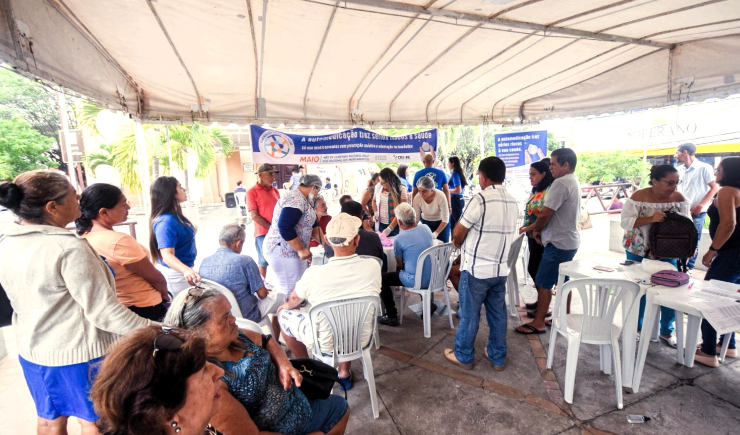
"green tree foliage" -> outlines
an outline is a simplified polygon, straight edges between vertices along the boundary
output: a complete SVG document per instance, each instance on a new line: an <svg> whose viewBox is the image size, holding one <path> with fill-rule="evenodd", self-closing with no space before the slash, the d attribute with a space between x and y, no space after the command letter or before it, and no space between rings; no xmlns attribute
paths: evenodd
<svg viewBox="0 0 740 435"><path fill-rule="evenodd" d="M608 183L612 182L618 177L623 177L629 182L639 185L647 173L649 168L649 164L643 162L642 158L634 155L629 154L620 150L615 151L588 153L579 153L576 174L580 181L584 183L589 183L598 180Z"/></svg>
<svg viewBox="0 0 740 435"><path fill-rule="evenodd" d="M560 141L556 140L556 139L553 133L549 132L547 134L547 152L548 156L552 151L561 147L561 145Z"/></svg>
<svg viewBox="0 0 740 435"><path fill-rule="evenodd" d="M0 179L9 180L23 172L36 169L57 167L56 163L52 161L46 153L52 145L53 140L41 134L22 118L16 117L10 119L0 119Z"/></svg>

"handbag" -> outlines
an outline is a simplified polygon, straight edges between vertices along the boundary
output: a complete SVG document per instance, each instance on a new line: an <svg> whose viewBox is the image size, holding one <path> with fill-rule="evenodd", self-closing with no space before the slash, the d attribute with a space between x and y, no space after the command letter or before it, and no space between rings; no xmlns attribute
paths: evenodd
<svg viewBox="0 0 740 435"><path fill-rule="evenodd" d="M689 281L689 275L685 273L674 270L663 270L655 273L651 275L651 280L653 284L666 286L671 287L678 287L687 284Z"/></svg>
<svg viewBox="0 0 740 435"><path fill-rule="evenodd" d="M309 358L297 358L290 360L294 368L300 372L303 378L299 388L308 400L317 399L324 400L330 396L335 383L339 382L338 371L331 366L320 361ZM345 392L345 401L346 399L346 390Z"/></svg>
<svg viewBox="0 0 740 435"><path fill-rule="evenodd" d="M591 220L590 215L585 207L581 207L577 224L577 228L579 231L584 230L591 229L593 226Z"/></svg>

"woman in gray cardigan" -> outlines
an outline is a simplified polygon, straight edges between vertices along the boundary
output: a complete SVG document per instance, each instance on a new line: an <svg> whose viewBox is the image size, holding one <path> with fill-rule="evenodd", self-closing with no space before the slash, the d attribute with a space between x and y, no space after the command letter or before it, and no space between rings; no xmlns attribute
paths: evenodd
<svg viewBox="0 0 740 435"><path fill-rule="evenodd" d="M107 266L86 241L64 228L80 216L79 197L67 179L59 171L37 170L20 174L14 181L0 184L0 204L11 210L18 220L4 229L0 242L0 280L14 309L13 322L22 369L37 410L37 433L65 434L69 415L79 418L83 435L98 433L94 423L98 419L88 397L90 386L90 366L101 360L107 348L118 336L152 323L125 308L116 298L114 279Z"/></svg>

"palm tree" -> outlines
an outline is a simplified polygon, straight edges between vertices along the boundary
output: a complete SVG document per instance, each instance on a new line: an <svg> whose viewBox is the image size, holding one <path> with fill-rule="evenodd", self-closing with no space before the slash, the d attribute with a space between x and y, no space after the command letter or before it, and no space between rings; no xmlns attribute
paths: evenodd
<svg viewBox="0 0 740 435"><path fill-rule="evenodd" d="M98 115L105 109L94 102L87 100L80 100L76 105L74 111L77 124L80 128L88 132L91 136L98 137L102 137L97 125Z"/></svg>
<svg viewBox="0 0 740 435"><path fill-rule="evenodd" d="M83 160L84 166L92 172L93 176L97 176L95 172L97 168L102 165L114 166L113 157L113 146L106 144L101 144L99 151L94 153L86 154Z"/></svg>

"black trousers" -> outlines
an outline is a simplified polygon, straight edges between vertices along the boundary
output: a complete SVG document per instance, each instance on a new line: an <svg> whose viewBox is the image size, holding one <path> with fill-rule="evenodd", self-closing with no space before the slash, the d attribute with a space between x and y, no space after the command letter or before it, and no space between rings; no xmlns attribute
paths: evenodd
<svg viewBox="0 0 740 435"><path fill-rule="evenodd" d="M381 293L380 296L386 310L386 315L390 318L396 318L398 315L393 291L391 287L396 286L402 286L404 285L400 280L398 271L394 272L382 273ZM431 301L434 302L434 295L431 293Z"/></svg>
<svg viewBox="0 0 740 435"><path fill-rule="evenodd" d="M533 238L528 237L529 259L527 270L531 277L534 282L538 269L541 262L544 250L544 246L540 244Z"/></svg>

